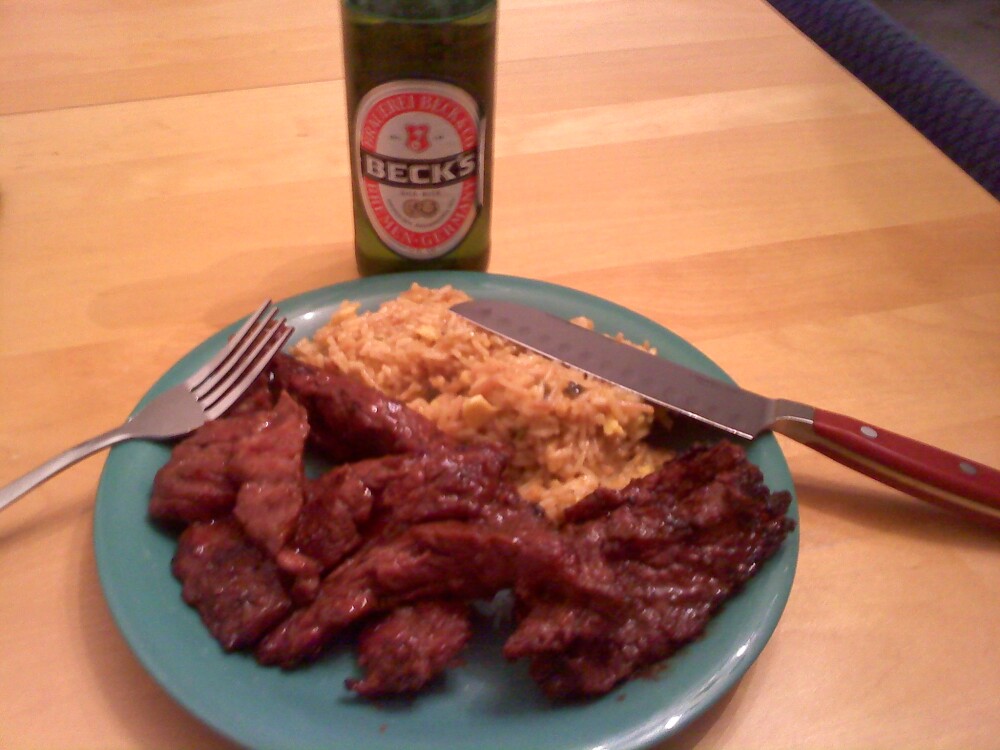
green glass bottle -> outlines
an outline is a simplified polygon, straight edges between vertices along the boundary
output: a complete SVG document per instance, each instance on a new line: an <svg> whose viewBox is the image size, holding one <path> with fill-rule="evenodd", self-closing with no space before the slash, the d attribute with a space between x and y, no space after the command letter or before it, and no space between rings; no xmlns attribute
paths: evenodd
<svg viewBox="0 0 1000 750"><path fill-rule="evenodd" d="M341 0L354 209L356 261L361 275L424 269L485 270L489 260L496 27L496 0Z"/></svg>

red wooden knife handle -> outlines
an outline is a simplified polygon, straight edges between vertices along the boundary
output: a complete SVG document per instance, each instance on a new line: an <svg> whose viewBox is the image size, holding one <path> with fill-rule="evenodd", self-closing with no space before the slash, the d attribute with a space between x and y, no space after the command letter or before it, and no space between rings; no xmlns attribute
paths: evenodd
<svg viewBox="0 0 1000 750"><path fill-rule="evenodd" d="M971 460L846 416L815 408L812 430L819 441L809 443L812 447L843 464L907 493L946 507L974 520L1000 527L1000 471Z"/></svg>

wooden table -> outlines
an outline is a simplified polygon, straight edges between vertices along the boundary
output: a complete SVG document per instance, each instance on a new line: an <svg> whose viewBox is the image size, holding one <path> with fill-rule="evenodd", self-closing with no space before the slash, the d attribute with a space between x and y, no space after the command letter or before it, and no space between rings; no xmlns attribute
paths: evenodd
<svg viewBox="0 0 1000 750"><path fill-rule="evenodd" d="M1000 205L760 0L501 0L493 271L553 281L627 305L690 340L751 389L835 408L988 463L1000 465ZM4 0L0 38L0 482L7 482L57 451L119 422L158 375L200 340L248 311L264 296L281 298L354 277L339 15L334 0L140 3ZM1000 729L997 621L1000 616L1000 537L856 475L796 444L783 442L801 501L802 548L788 609L769 645L739 685L668 747L995 747ZM92 546L92 511L102 458L93 458L52 480L0 516L0 745L6 750L45 748L220 748L232 745L186 713L145 673L120 636L102 598Z"/></svg>

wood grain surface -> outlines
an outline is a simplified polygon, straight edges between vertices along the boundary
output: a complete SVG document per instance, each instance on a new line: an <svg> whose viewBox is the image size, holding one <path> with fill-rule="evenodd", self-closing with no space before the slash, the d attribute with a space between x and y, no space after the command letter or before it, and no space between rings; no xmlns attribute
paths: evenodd
<svg viewBox="0 0 1000 750"><path fill-rule="evenodd" d="M492 270L563 284L626 305L690 340L748 388L849 413L994 466L1000 465L1000 205L761 0L501 0ZM355 277L338 6L333 2L0 0L0 484L9 481L55 453L119 422L160 374L197 343L269 297L277 299ZM771 642L739 685L666 748L989 748L999 735L1000 537L848 471L801 446L783 440L801 506L801 554L791 600ZM147 675L120 636L102 598L92 547L92 512L102 456L61 474L0 515L0 746L6 750L56 748L228 748L232 745L185 712Z"/></svg>

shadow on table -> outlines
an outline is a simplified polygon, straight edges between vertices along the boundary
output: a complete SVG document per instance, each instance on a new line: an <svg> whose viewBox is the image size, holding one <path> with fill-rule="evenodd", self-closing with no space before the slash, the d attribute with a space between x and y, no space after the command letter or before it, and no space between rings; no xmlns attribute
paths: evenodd
<svg viewBox="0 0 1000 750"><path fill-rule="evenodd" d="M220 735L189 713L156 683L133 654L118 630L103 597L99 581L93 545L88 538L77 546L83 550L82 559L76 561L80 576L79 597L80 628L87 658L94 677L93 683L100 686L103 701L128 738L128 744L138 747L193 748L200 750L238 750L239 746ZM92 537L92 526L87 524L87 534ZM107 738L110 746L113 738Z"/></svg>
<svg viewBox="0 0 1000 750"><path fill-rule="evenodd" d="M913 498L885 487L873 481L870 490L861 491L841 485L813 481L806 477L794 480L800 508L837 517L848 522L895 535L903 534L929 541L995 550L1000 540L997 530L965 519L925 501Z"/></svg>
<svg viewBox="0 0 1000 750"><path fill-rule="evenodd" d="M86 501L43 508L36 512L26 513L22 519L18 519L0 529L0 548L28 540L37 535L51 533L56 529L68 526L78 522L82 516L91 512L93 505L93 497ZM25 497L25 503L30 501Z"/></svg>

